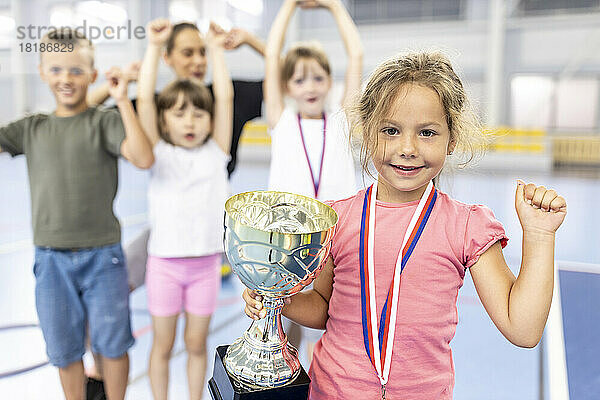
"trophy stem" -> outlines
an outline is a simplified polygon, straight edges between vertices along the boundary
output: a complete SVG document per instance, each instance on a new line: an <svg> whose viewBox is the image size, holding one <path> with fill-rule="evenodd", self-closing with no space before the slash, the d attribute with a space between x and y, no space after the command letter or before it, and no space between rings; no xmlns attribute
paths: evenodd
<svg viewBox="0 0 600 400"><path fill-rule="evenodd" d="M295 379L300 370L300 364L297 354L297 350L288 342L281 323L281 310L285 304L282 298L263 296L263 306L267 313L265 318L253 321L242 337L238 338L228 349L225 358L225 366L229 375L239 382L253 388L279 387L291 382Z"/></svg>
<svg viewBox="0 0 600 400"><path fill-rule="evenodd" d="M253 321L252 325L253 325L256 324L262 334L262 338L253 337L254 340L259 339L264 344L268 338L273 338L277 337L279 339L277 342L282 344L287 341L287 337L283 330L281 319L281 311L284 305L284 299L272 297L264 297L263 302L263 306L266 311L266 317L257 321ZM252 326L248 330L252 332Z"/></svg>

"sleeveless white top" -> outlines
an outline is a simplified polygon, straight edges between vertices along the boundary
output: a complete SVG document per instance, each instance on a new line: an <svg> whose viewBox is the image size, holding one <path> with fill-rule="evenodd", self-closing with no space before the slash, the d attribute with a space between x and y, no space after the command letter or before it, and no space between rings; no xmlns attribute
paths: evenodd
<svg viewBox="0 0 600 400"><path fill-rule="evenodd" d="M160 257L184 257L201 256L223 252L223 232L224 204L229 194L227 167L230 156L222 151L214 140L210 139L203 145L190 149L169 144L161 140L154 147L155 162L151 170L151 176L148 191L148 205L151 230L148 248L149 255Z"/></svg>

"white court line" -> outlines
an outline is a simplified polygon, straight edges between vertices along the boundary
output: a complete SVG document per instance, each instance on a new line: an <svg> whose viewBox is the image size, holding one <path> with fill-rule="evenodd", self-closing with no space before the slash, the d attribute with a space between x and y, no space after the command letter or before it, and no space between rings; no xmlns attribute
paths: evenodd
<svg viewBox="0 0 600 400"><path fill-rule="evenodd" d="M25 239L12 242L4 243L0 243L0 255L4 255L29 250L31 249L33 245L31 239ZM124 217L120 219L120 223L122 228L126 228L143 223L147 223L147 213L142 213Z"/></svg>
<svg viewBox="0 0 600 400"><path fill-rule="evenodd" d="M549 396L550 400L569 400L569 390L564 333L562 317L562 312L559 273L559 271L579 272L600 274L600 265L596 264L566 261L556 261L555 276L555 283L552 302L545 332L546 350L546 356L548 368L548 376Z"/></svg>
<svg viewBox="0 0 600 400"><path fill-rule="evenodd" d="M558 261L554 270L554 278L555 282L552 301L545 331L544 349L548 367L546 377L549 389L549 400L569 400L569 391L563 326L559 276L558 271Z"/></svg>
<svg viewBox="0 0 600 400"><path fill-rule="evenodd" d="M600 274L600 264L584 263L580 262L564 261L557 260L558 269L562 271L581 272L589 273Z"/></svg>

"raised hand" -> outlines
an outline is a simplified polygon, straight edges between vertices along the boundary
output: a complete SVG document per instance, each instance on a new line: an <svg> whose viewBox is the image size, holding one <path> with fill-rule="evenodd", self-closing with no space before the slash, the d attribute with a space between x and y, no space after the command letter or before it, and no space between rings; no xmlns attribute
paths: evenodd
<svg viewBox="0 0 600 400"><path fill-rule="evenodd" d="M141 61L137 61L130 63L123 68L123 75L125 79L129 82L133 82L137 81L141 65Z"/></svg>
<svg viewBox="0 0 600 400"><path fill-rule="evenodd" d="M225 29L215 22L214 21L210 21L209 30L210 31L214 32L216 34L226 34L227 32Z"/></svg>
<svg viewBox="0 0 600 400"><path fill-rule="evenodd" d="M207 44L213 46L224 47L227 36L227 32L223 28L214 22L212 20L210 23L209 29L206 36Z"/></svg>
<svg viewBox="0 0 600 400"><path fill-rule="evenodd" d="M518 217L524 232L529 231L533 232L554 234L565 218L567 206L565 199L557 194L554 190L532 184L526 184L522 181L518 181L515 197L515 205Z"/></svg>
<svg viewBox="0 0 600 400"><path fill-rule="evenodd" d="M111 67L106 73L106 77L108 84L108 89L110 96L114 98L116 102L127 98L127 86L128 82L125 78L121 69L117 67Z"/></svg>
<svg viewBox="0 0 600 400"><path fill-rule="evenodd" d="M172 26L169 20L164 18L160 18L151 21L148 23L146 29L148 37L149 42L155 45L160 46L165 45L170 35L172 30Z"/></svg>
<svg viewBox="0 0 600 400"><path fill-rule="evenodd" d="M247 42L248 32L242 29L238 28L232 28L226 35L224 45L225 49L230 50L236 49L243 44Z"/></svg>

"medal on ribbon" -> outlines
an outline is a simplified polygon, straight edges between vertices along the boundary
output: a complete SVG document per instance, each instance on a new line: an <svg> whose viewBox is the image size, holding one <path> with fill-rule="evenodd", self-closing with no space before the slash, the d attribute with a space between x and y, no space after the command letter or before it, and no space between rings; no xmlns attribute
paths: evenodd
<svg viewBox="0 0 600 400"><path fill-rule="evenodd" d="M401 273L404 269L421 236L437 198L437 192L430 181L422 196L407 228L395 266L394 273L378 323L377 319L375 289L375 274L373 257L374 253L375 217L377 181L366 190L364 198L360 232L359 254L361 289L361 308L363 339L366 352L380 380L382 388L382 399L385 399L386 386L389 377L393 345L395 333Z"/></svg>
<svg viewBox="0 0 600 400"><path fill-rule="evenodd" d="M323 140L321 158L320 163L319 174L317 180L315 180L315 176L311 165L308 153L306 146L301 123L301 117L299 112L297 116L298 125L302 143L308 166L313 185L314 191L314 199L318 198L319 185L320 185L322 173L326 141L326 117L325 113L322 114L323 120Z"/></svg>

